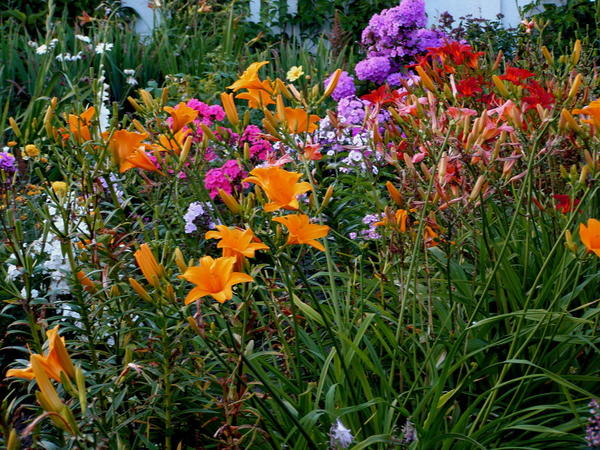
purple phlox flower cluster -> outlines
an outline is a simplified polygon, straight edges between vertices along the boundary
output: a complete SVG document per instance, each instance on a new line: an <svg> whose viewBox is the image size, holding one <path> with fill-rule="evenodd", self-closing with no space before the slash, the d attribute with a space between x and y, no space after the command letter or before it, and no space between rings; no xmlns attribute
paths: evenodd
<svg viewBox="0 0 600 450"><path fill-rule="evenodd" d="M12 174L17 171L15 157L11 153L3 151L4 152L0 152L0 171L4 172L8 174Z"/></svg>
<svg viewBox="0 0 600 450"><path fill-rule="evenodd" d="M210 220L210 213L212 210L212 205L207 202L192 202L188 207L188 209L186 213L183 217L185 221L185 233L189 234L194 232L198 230L196 222L198 218L202 218L206 224L211 229L215 227L215 223Z"/></svg>
<svg viewBox="0 0 600 450"><path fill-rule="evenodd" d="M408 419L407 419L401 430L403 436L401 442L405 444L409 444L417 440L417 433L413 423Z"/></svg>
<svg viewBox="0 0 600 450"><path fill-rule="evenodd" d="M343 98L356 95L356 88L354 82L354 78L345 71L341 72L341 73L336 86L331 95L331 96L336 102L341 100ZM324 86L327 87L333 75L332 73L324 82Z"/></svg>
<svg viewBox="0 0 600 450"><path fill-rule="evenodd" d="M396 74L417 55L424 52L428 47L435 47L441 45L445 35L439 31L426 29L426 20L424 0L402 0L399 6L383 10L371 18L367 27L363 30L361 42L366 48L367 58L357 64L355 69L357 76L360 80L367 80L377 83L382 83L387 80L390 75ZM397 85L398 77L393 77L390 81Z"/></svg>
<svg viewBox="0 0 600 450"><path fill-rule="evenodd" d="M258 126L252 125L248 125L244 131L241 138L241 146L248 142L250 158L256 158L262 161L266 160L269 153L273 152L273 147L270 141L264 138L264 134Z"/></svg>
<svg viewBox="0 0 600 450"><path fill-rule="evenodd" d="M589 409L590 416L588 419L588 423L586 427L586 434L585 438L588 446L592 448L600 448L600 407L599 403L597 399L593 399L589 404L590 411Z"/></svg>
<svg viewBox="0 0 600 450"><path fill-rule="evenodd" d="M119 182L117 176L113 173L109 174L109 179L114 190L116 198L119 204L122 204L124 200L124 192L120 189ZM109 191L110 189L109 185L105 177L99 177L99 182L100 180L101 185L105 190Z"/></svg>
<svg viewBox="0 0 600 450"><path fill-rule="evenodd" d="M358 78L361 80L368 80L377 83L383 83L392 71L389 58L384 56L374 56L361 61L354 67Z"/></svg>
<svg viewBox="0 0 600 450"><path fill-rule="evenodd" d="M363 224L369 227L360 231L360 237L364 239L371 240L376 240L382 237L378 232L375 223L382 220L382 214L369 214L364 216L362 220ZM355 233L351 233L350 238L355 239L358 235Z"/></svg>
<svg viewBox="0 0 600 450"><path fill-rule="evenodd" d="M232 194L234 185L240 182L247 174L242 168L238 160L233 159L228 161L222 166L218 168L213 168L206 172L204 184L209 193L210 197L214 199L218 194L219 189L221 189L227 193Z"/></svg>
<svg viewBox="0 0 600 450"><path fill-rule="evenodd" d="M350 96L341 99L337 106L338 117L341 123L353 125L362 125L364 121L366 112L365 111L365 107L369 104L366 100L362 100L355 96Z"/></svg>

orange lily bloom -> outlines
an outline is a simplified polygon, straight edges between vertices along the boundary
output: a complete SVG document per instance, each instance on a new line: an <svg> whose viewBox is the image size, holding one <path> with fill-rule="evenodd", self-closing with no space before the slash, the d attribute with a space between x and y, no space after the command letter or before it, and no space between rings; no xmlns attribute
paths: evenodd
<svg viewBox="0 0 600 450"><path fill-rule="evenodd" d="M307 215L299 214L293 214L272 218L273 221L283 224L287 229L289 234L288 237L287 244L306 244L324 252L325 250L324 246L319 242L316 239L324 237L328 234L330 227L323 225L311 224Z"/></svg>
<svg viewBox="0 0 600 450"><path fill-rule="evenodd" d="M157 262L151 250L148 245L144 243L140 247L134 254L137 263L147 281L154 287L158 287L160 278L165 274L164 267Z"/></svg>
<svg viewBox="0 0 600 450"><path fill-rule="evenodd" d="M313 189L308 182L297 183L302 174L295 172L289 172L277 166L270 166L272 167L256 168L250 172L251 177L247 177L242 181L253 183L261 187L271 202L264 205L264 210L268 212L272 212L282 208L289 210L297 210L299 207L297 196Z"/></svg>
<svg viewBox="0 0 600 450"><path fill-rule="evenodd" d="M196 119L198 115L198 111L188 106L184 102L180 102L179 104L174 107L166 106L162 109L169 113L172 119L171 129L175 132L179 131L188 124Z"/></svg>
<svg viewBox="0 0 600 450"><path fill-rule="evenodd" d="M247 87L248 91L237 95L236 98L248 100L248 106L251 108L262 108L271 104L276 104L272 97L273 93L273 89L270 81L268 80L254 82L253 87Z"/></svg>
<svg viewBox="0 0 600 450"><path fill-rule="evenodd" d="M587 221L587 226L581 223L579 227L579 233L581 241L589 252L593 252L600 257L600 221L592 218Z"/></svg>
<svg viewBox="0 0 600 450"><path fill-rule="evenodd" d="M74 138L79 143L91 140L91 134L89 128L92 119L96 112L94 107L88 107L81 115L77 115L69 114L67 119L70 131Z"/></svg>
<svg viewBox="0 0 600 450"><path fill-rule="evenodd" d="M125 130L119 130L114 132L109 142L109 148L111 151L115 162L119 167L120 174L134 168L139 168L150 171L159 171L144 150L144 146L143 141L149 136L146 134L142 134ZM108 133L103 133L105 138L108 136Z"/></svg>
<svg viewBox="0 0 600 450"><path fill-rule="evenodd" d="M295 134L305 132L311 133L317 129L317 122L321 119L316 115L309 115L303 108L292 108L286 107L284 110L284 120L287 124L290 133Z"/></svg>
<svg viewBox="0 0 600 450"><path fill-rule="evenodd" d="M590 116L590 119L583 119L582 121L593 125L598 129L600 129L600 99L592 101L588 106L581 109L574 109L572 114L585 115Z"/></svg>
<svg viewBox="0 0 600 450"><path fill-rule="evenodd" d="M256 81L259 81L258 72L260 68L268 63L268 61L262 61L253 63L246 69L239 79L226 88L236 91L245 88L256 88Z"/></svg>
<svg viewBox="0 0 600 450"><path fill-rule="evenodd" d="M223 225L216 225L217 231L208 231L205 235L205 239L221 239L216 248L222 248L222 256L227 257L236 256L236 269L240 269L243 263L244 257L255 258L255 250L266 250L270 249L256 237L251 229L243 230L239 228L230 228Z"/></svg>
<svg viewBox="0 0 600 450"><path fill-rule="evenodd" d="M184 146L185 140L192 130L186 129L180 129L171 137L167 135L162 134L158 136L158 145L154 146L156 150L171 151L178 155L180 154Z"/></svg>
<svg viewBox="0 0 600 450"><path fill-rule="evenodd" d="M303 157L307 160L317 161L322 159L323 156L320 152L321 145L319 144L306 144L304 148Z"/></svg>
<svg viewBox="0 0 600 450"><path fill-rule="evenodd" d="M236 257L222 257L215 259L209 256L205 256L200 259L200 266L189 267L180 277L197 285L186 295L185 304L188 304L205 296L210 296L220 303L223 303L233 297L232 286L241 283L255 281L251 276L240 272L233 272L234 265L236 261Z"/></svg>
<svg viewBox="0 0 600 450"><path fill-rule="evenodd" d="M399 231L403 233L406 232L407 226L408 215L409 211L402 209L398 209L392 218L387 215L384 216L382 221L377 222L373 225L378 226L383 226L391 223L399 229Z"/></svg>
<svg viewBox="0 0 600 450"><path fill-rule="evenodd" d="M233 98L233 94L221 93L220 96L222 105L227 117L231 124L235 126L239 125L239 118L237 110Z"/></svg>
<svg viewBox="0 0 600 450"><path fill-rule="evenodd" d="M68 378L75 379L75 369L66 349L64 339L58 335L59 325L47 332L48 351L46 355L41 355L35 354L30 356L30 365L22 369L9 369L6 375L8 377L17 377L31 380L37 377L31 365L32 358L36 357L40 365L46 373L48 377L52 378L59 382L61 381L61 374L63 371Z"/></svg>

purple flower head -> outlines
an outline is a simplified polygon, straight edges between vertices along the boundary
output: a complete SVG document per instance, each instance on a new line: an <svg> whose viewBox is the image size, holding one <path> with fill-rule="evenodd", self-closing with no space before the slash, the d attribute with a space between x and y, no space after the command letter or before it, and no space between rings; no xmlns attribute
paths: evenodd
<svg viewBox="0 0 600 450"><path fill-rule="evenodd" d="M12 174L17 171L15 157L11 153L7 152L0 152L0 170L8 174Z"/></svg>
<svg viewBox="0 0 600 450"><path fill-rule="evenodd" d="M338 101L343 98L355 95L356 89L354 83L354 78L347 73L349 72L343 71L340 75L338 82L334 90L331 95L334 100ZM332 73L325 81L324 84L325 88L328 85L333 75Z"/></svg>
<svg viewBox="0 0 600 450"><path fill-rule="evenodd" d="M594 448L600 448L600 406L597 399L593 399L589 404L589 411L590 415L588 419L588 423L586 427L586 434L585 439L589 447Z"/></svg>
<svg viewBox="0 0 600 450"><path fill-rule="evenodd" d="M358 79L363 80L368 80L377 83L383 83L390 73L391 67L389 58L381 56L376 56L360 61L355 67L355 69Z"/></svg>
<svg viewBox="0 0 600 450"><path fill-rule="evenodd" d="M186 223L185 226L185 233L190 234L197 230L197 219L202 218L204 222L207 222L208 228L214 228L214 223L210 222L210 218L209 214L212 209L212 205L207 202L192 202L189 206L187 212L183 217Z"/></svg>
<svg viewBox="0 0 600 450"><path fill-rule="evenodd" d="M369 103L354 96L349 97L345 97L340 100L337 106L337 112L341 122L354 125L361 125L365 118L365 106Z"/></svg>
<svg viewBox="0 0 600 450"><path fill-rule="evenodd" d="M389 76L398 72L417 55L424 52L427 47L439 46L445 34L424 28L426 24L424 0L403 0L399 6L382 11L371 18L368 25L363 31L361 41L366 50L367 58L359 63L355 68L358 79L382 83Z"/></svg>

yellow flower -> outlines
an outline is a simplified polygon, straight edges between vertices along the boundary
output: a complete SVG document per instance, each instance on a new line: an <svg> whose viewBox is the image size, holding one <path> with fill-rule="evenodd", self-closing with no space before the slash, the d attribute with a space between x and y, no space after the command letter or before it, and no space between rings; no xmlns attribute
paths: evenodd
<svg viewBox="0 0 600 450"><path fill-rule="evenodd" d="M60 181L56 181L51 183L51 186L56 195L60 198L62 198L66 195L68 187L66 182Z"/></svg>
<svg viewBox="0 0 600 450"><path fill-rule="evenodd" d="M288 71L286 75L287 80L291 82L293 82L300 78L303 74L304 76L303 67L301 66L292 66Z"/></svg>
<svg viewBox="0 0 600 450"><path fill-rule="evenodd" d="M592 218L587 221L587 226L581 223L579 227L579 233L581 241L589 252L593 252L600 257L600 221Z"/></svg>
<svg viewBox="0 0 600 450"><path fill-rule="evenodd" d="M220 303L223 303L233 297L232 286L241 283L255 281L252 277L244 273L237 272L233 272L234 265L236 261L236 257L222 257L215 259L209 256L205 256L200 259L200 266L190 267L180 277L197 285L188 294L185 300L185 305L205 296L210 296Z"/></svg>
<svg viewBox="0 0 600 450"><path fill-rule="evenodd" d="M295 172L289 172L277 166L256 168L250 172L251 177L247 177L242 181L253 183L261 187L271 202L264 205L264 210L268 212L272 212L282 208L289 210L297 210L299 207L297 196L313 189L308 182L297 183L302 174Z"/></svg>
<svg viewBox="0 0 600 450"><path fill-rule="evenodd" d="M146 279L152 286L157 287L159 284L159 280L165 273L163 266L157 262L151 250L148 245L144 243L140 247L134 254L137 263Z"/></svg>
<svg viewBox="0 0 600 450"><path fill-rule="evenodd" d="M24 152L26 156L31 158L39 156L40 152L40 151L36 146L32 144L25 145Z"/></svg>
<svg viewBox="0 0 600 450"><path fill-rule="evenodd" d="M283 224L287 229L289 234L287 244L306 244L324 252L325 250L324 246L319 242L316 239L324 237L328 234L330 227L323 225L311 224L307 215L294 214L273 218L273 221Z"/></svg>

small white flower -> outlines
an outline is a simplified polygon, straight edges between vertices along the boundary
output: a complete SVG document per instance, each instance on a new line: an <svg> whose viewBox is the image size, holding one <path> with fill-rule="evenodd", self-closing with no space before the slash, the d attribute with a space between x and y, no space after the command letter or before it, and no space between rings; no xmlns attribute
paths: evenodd
<svg viewBox="0 0 600 450"><path fill-rule="evenodd" d="M352 161L353 161L357 162L362 161L363 157L362 153L360 151L356 150L351 150L348 155L348 158Z"/></svg>
<svg viewBox="0 0 600 450"><path fill-rule="evenodd" d="M95 48L95 52L98 54L103 54L103 53L111 51L114 45L115 44L109 43L98 43Z"/></svg>
<svg viewBox="0 0 600 450"><path fill-rule="evenodd" d="M8 281L13 281L19 277L23 272L23 270L18 268L17 266L12 264L8 264L7 271L7 277L6 277Z"/></svg>
<svg viewBox="0 0 600 450"><path fill-rule="evenodd" d="M76 33L75 38L85 43L89 43L91 42L91 38L84 35L77 34Z"/></svg>
<svg viewBox="0 0 600 450"><path fill-rule="evenodd" d="M62 62L67 61L71 61L72 56L71 55L70 53L61 53L63 54L59 54L55 57L57 61Z"/></svg>
<svg viewBox="0 0 600 450"><path fill-rule="evenodd" d="M350 430L346 428L339 418L337 418L335 423L331 425L330 432L330 446L335 449L338 448L348 448L353 441L353 437Z"/></svg>
<svg viewBox="0 0 600 450"><path fill-rule="evenodd" d="M36 49L38 48L38 44L35 42L30 40L29 42L28 40L28 46L30 46L32 48Z"/></svg>
<svg viewBox="0 0 600 450"><path fill-rule="evenodd" d="M123 71L125 75L131 76L135 75L135 69L124 69Z"/></svg>
<svg viewBox="0 0 600 450"><path fill-rule="evenodd" d="M134 77L130 76L126 79L126 83L132 86L134 86L138 84L138 82Z"/></svg>
<svg viewBox="0 0 600 450"><path fill-rule="evenodd" d="M47 53L48 51L48 46L44 44L42 44L36 48L36 54L41 55L43 55Z"/></svg>

